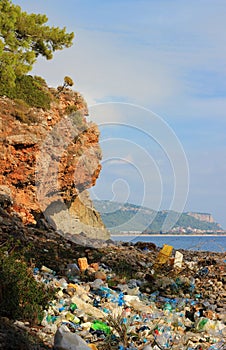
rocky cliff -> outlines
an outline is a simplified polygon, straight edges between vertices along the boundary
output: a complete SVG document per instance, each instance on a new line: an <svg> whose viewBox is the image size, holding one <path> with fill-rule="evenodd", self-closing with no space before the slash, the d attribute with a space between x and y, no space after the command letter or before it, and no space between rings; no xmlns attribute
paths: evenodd
<svg viewBox="0 0 226 350"><path fill-rule="evenodd" d="M207 222L209 223L213 223L215 222L213 217L212 214L206 213L189 212L188 212L187 214L201 221Z"/></svg>
<svg viewBox="0 0 226 350"><path fill-rule="evenodd" d="M11 205L10 210L21 218L24 224L30 224L39 225L46 220L57 229L71 234L83 232L92 237L107 239L109 235L98 213L94 208L88 197L87 189L94 185L101 169L100 161L101 157L101 151L99 145L99 131L95 123L88 123L85 117L88 113L86 103L80 94L69 89L49 89L52 101L50 110L45 110L38 108L31 108L20 100L12 100L5 97L0 97L0 128L1 138L0 161L0 195L4 196L4 204L6 197Z"/></svg>

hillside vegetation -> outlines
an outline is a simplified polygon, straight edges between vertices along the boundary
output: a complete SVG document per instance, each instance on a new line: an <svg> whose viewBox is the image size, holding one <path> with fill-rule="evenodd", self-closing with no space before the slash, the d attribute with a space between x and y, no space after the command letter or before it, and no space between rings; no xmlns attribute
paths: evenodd
<svg viewBox="0 0 226 350"><path fill-rule="evenodd" d="M94 204L96 208L100 213L103 221L106 226L111 232L128 231L137 231L149 233L158 233L162 231L162 226L168 214L171 212L172 216L177 215L177 213L166 211L161 211L157 212L153 210L148 208L127 203L124 204L105 200L100 201L94 200ZM220 225L215 222L212 223L199 220L186 213L182 213L173 228L183 228L188 229L188 228L201 230L208 231L216 231L220 229Z"/></svg>

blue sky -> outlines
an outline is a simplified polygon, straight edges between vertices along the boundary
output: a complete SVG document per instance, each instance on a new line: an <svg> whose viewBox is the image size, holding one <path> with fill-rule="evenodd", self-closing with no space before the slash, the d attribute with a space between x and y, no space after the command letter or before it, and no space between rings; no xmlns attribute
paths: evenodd
<svg viewBox="0 0 226 350"><path fill-rule="evenodd" d="M80 0L41 0L37 1L23 0L15 0L25 11L32 12L47 13L50 25L66 26L68 30L76 33L73 47L56 53L53 60L49 61L42 59L35 65L33 72L44 77L51 86L61 85L65 75L71 76L75 82L75 89L82 93L90 105L90 118L99 124L102 132L103 170L95 188L91 191L93 197L124 200L151 207L191 211L210 212L218 222L226 228L226 35L226 0L110 0L106 1ZM154 116L159 120L159 130L155 133ZM159 137L153 139L154 134Z"/></svg>

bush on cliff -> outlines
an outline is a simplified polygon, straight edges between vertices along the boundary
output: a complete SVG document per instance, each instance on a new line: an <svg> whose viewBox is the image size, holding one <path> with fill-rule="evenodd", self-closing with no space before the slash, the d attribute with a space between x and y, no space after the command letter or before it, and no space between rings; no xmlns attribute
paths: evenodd
<svg viewBox="0 0 226 350"><path fill-rule="evenodd" d="M41 108L45 109L49 109L51 101L51 96L49 92L45 86L45 82L43 78L42 80L38 77L33 77L30 75L26 75L16 79L15 86L11 87L7 85L0 84L0 95L4 95L12 99L20 99L26 102L29 106Z"/></svg>

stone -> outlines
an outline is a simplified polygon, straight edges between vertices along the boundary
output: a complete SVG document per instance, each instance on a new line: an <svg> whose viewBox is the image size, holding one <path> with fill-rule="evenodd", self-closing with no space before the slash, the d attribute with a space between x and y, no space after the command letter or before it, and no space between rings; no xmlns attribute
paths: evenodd
<svg viewBox="0 0 226 350"><path fill-rule="evenodd" d="M99 279L103 281L106 281L107 277L105 273L101 271L97 271L95 274L95 279Z"/></svg>
<svg viewBox="0 0 226 350"><path fill-rule="evenodd" d="M99 269L99 264L97 263L91 263L89 266L95 270L93 271L98 271Z"/></svg>
<svg viewBox="0 0 226 350"><path fill-rule="evenodd" d="M57 350L90 350L90 349L87 344L80 336L75 333L70 332L70 331L67 326L63 325L57 330L57 331L54 338L54 349Z"/></svg>
<svg viewBox="0 0 226 350"><path fill-rule="evenodd" d="M38 108L31 108L23 110L29 121L29 113L35 115L38 123L30 121L29 123L19 121L15 116L17 107L15 101L5 97L0 97L0 127L1 141L0 164L0 189L4 186L9 189L9 193L0 191L0 203L2 207L8 207L12 205L12 209L20 216L24 224L36 224L36 218L40 220L40 213L44 214L46 220L51 222L52 226L66 233L77 234L82 231L89 237L104 239L109 239L110 235L103 223L99 214L94 208L86 190L94 185L101 169L100 161L101 153L99 142L99 128L93 123L87 123L85 117L88 113L86 101L77 93L71 90L65 91L58 91L52 88L49 93L57 96L48 111ZM75 106L82 116L84 127L81 133L66 112L68 105ZM54 204L61 200L62 208Z"/></svg>

